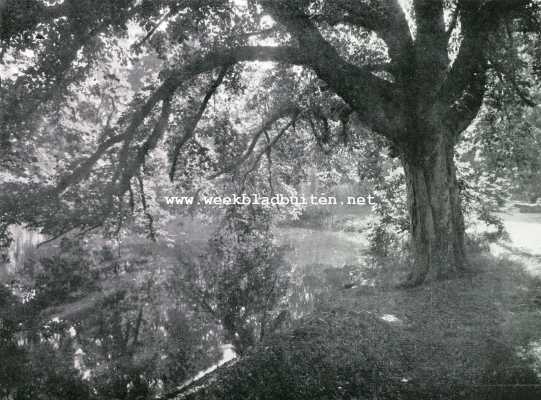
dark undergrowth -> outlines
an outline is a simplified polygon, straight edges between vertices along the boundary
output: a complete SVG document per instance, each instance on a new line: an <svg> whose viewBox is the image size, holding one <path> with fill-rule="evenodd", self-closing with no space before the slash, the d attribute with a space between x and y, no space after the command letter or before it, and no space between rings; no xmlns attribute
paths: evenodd
<svg viewBox="0 0 541 400"><path fill-rule="evenodd" d="M535 371L539 367L532 351L541 335L540 281L524 273L519 264L481 254L472 260L473 270L469 275L455 279L432 283L411 290L398 290L386 285L337 291L332 301L318 306L311 315L296 322L294 327L287 332L274 336L234 365L218 373L215 382L185 398L200 399L464 399L536 400L541 398L541 384Z"/></svg>

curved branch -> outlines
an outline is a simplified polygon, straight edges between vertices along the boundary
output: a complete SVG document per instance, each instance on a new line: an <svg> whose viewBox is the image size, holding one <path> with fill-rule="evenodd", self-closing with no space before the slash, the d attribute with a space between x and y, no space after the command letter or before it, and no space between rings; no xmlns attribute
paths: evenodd
<svg viewBox="0 0 541 400"><path fill-rule="evenodd" d="M55 188L50 192L54 196L61 195L68 187L77 184L88 176L96 162L103 156L107 150L126 139L127 135L123 134L114 136L101 143L93 154L84 161L84 162L74 169L72 173L62 178Z"/></svg>
<svg viewBox="0 0 541 400"><path fill-rule="evenodd" d="M285 62L295 64L302 64L307 61L302 59L294 48L290 47L256 46L244 46L232 49L223 49L215 51L196 59L190 64L182 68L170 72L169 76L138 110L134 112L130 123L124 133L114 136L100 144L94 153L70 174L62 179L50 193L54 196L61 195L68 187L79 183L89 175L96 162L104 155L106 151L116 144L125 142L120 154L120 165L126 165L129 153L129 145L133 139L139 127L159 102L171 96L180 85L190 78L218 67L244 61L270 61ZM116 182L123 170L119 167L112 182Z"/></svg>
<svg viewBox="0 0 541 400"><path fill-rule="evenodd" d="M171 96L163 100L161 114L151 134L139 149L134 160L128 165L124 169L119 188L117 192L121 194L128 190L129 182L143 163L148 153L156 147L164 132L167 127L170 114L171 114ZM119 170L123 167L119 162Z"/></svg>
<svg viewBox="0 0 541 400"><path fill-rule="evenodd" d="M113 145L123 141L124 144L119 154L119 165L126 166L129 155L129 149L139 127L159 102L171 96L186 80L219 67L229 66L239 62L260 61L270 61L304 66L314 69L322 79L326 80L331 88L355 109L367 127L391 136L396 130L398 114L396 102L398 97L394 91L391 84L375 76L368 70L344 62L327 42L323 41L323 48L312 54L308 50L289 46L241 46L233 48L218 49L194 58L188 64L169 72L168 76L159 87L134 114L124 133L108 140L100 145L94 154L90 157L68 177L64 178L54 191L58 195L65 191L68 186L78 183L87 176L98 159ZM121 177L122 167L120 167L113 178L113 185ZM314 46L319 47L322 38L317 34ZM192 136L188 135L187 140Z"/></svg>
<svg viewBox="0 0 541 400"><path fill-rule="evenodd" d="M252 165L247 171L244 175L243 182L245 181L248 175L254 171L257 167L263 155L267 154L283 135L288 131L290 127L294 125L300 112L297 112L291 119L287 125L282 128L282 129L268 144L256 157Z"/></svg>
<svg viewBox="0 0 541 400"><path fill-rule="evenodd" d="M389 50L389 56L394 63L401 64L409 59L410 54L413 47L413 42L405 14L402 8L397 0L381 0L377 2L367 2L344 0L334 0L336 1L326 3L329 7L322 16L313 18L334 25L344 23L359 26L374 32L383 39Z"/></svg>
<svg viewBox="0 0 541 400"><path fill-rule="evenodd" d="M270 14L279 22L296 38L300 45L297 51L305 61L305 65L313 69L319 77L356 112L365 125L374 131L390 138L395 138L399 136L404 125L402 119L399 87L376 76L366 69L351 64L345 61L331 44L325 40L308 16L293 4L284 0L277 1L271 0L265 0L260 2Z"/></svg>
<svg viewBox="0 0 541 400"><path fill-rule="evenodd" d="M250 156L253 152L259 139L275 122L288 115L293 114L295 118L300 112L298 108L290 105L282 106L270 116L267 119L255 133L252 137L251 142L244 154L238 158L235 162L227 166L218 172L209 176L208 179L215 179L223 175L234 171L240 167Z"/></svg>
<svg viewBox="0 0 541 400"><path fill-rule="evenodd" d="M189 122L184 130L184 134L176 144L172 154L169 177L172 182L176 171L176 167L180 151L186 142L194 136L196 128L205 111L209 101L223 81L230 66L225 64L222 68L216 80L212 83L205 96L196 114Z"/></svg>
<svg viewBox="0 0 541 400"><path fill-rule="evenodd" d="M135 137L140 126L144 121L144 120L152 111L158 102L164 101L172 96L174 92L180 84L174 86L168 85L166 81L153 93L141 108L134 113L131 121L125 132L125 138L123 142L123 146L119 154L119 167L112 180L112 185L115 185L117 181L120 177L123 169L128 163L129 151L131 143ZM125 186L125 179L123 179L121 186Z"/></svg>
<svg viewBox="0 0 541 400"><path fill-rule="evenodd" d="M296 64L301 64L306 61L299 57L298 51L291 47L257 46L243 46L231 49L220 49L206 54L201 57L197 57L190 63L179 69L171 71L168 77L156 91L152 94L141 108L135 112L131 122L127 130L127 136L119 156L119 161L121 165L125 165L128 157L130 145L139 127L158 102L173 94L178 87L187 80L202 73L210 71L218 67L230 66L238 62L247 61L271 61L286 62ZM174 178L174 165L171 169L170 176ZM187 141L193 134L188 129ZM180 147L177 143L178 151L182 146L185 140L181 140ZM203 114L206 103L200 109L200 113ZM115 183L119 176L115 176L112 181ZM221 83L222 77L216 88ZM215 88L210 95L214 94Z"/></svg>
<svg viewBox="0 0 541 400"><path fill-rule="evenodd" d="M146 217L148 222L147 227L149 231L149 238L154 242L156 242L156 232L154 228L154 219L148 208L146 198L143 179L140 174L136 174L136 178L138 182L142 206L143 206L143 211Z"/></svg>

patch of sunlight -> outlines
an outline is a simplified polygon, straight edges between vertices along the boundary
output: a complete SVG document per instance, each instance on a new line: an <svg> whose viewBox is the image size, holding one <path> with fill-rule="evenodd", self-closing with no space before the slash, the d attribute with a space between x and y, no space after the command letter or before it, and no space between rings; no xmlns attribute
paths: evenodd
<svg viewBox="0 0 541 400"><path fill-rule="evenodd" d="M73 327L75 326L71 326L68 331L70 335L71 338L72 336L72 338L76 336L77 332L75 328Z"/></svg>
<svg viewBox="0 0 541 400"><path fill-rule="evenodd" d="M390 323L402 323L402 321L398 318L395 316L391 314L385 314L379 318L381 318L383 320Z"/></svg>
<svg viewBox="0 0 541 400"><path fill-rule="evenodd" d="M490 253L497 257L499 257L509 252L501 246L496 243L490 243L489 246Z"/></svg>
<svg viewBox="0 0 541 400"><path fill-rule="evenodd" d="M247 0L234 0L232 1L234 5L235 6L239 8L247 8L248 5Z"/></svg>
<svg viewBox="0 0 541 400"><path fill-rule="evenodd" d="M221 363L225 363L232 360L232 359L236 358L237 355L232 345L225 345L221 347L223 351Z"/></svg>
<svg viewBox="0 0 541 400"><path fill-rule="evenodd" d="M362 286L375 287L376 283L375 279L360 278L359 285Z"/></svg>

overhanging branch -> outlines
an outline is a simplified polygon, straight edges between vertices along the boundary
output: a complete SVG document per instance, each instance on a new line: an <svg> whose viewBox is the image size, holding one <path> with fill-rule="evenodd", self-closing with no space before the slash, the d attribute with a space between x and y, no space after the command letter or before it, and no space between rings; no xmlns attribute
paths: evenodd
<svg viewBox="0 0 541 400"><path fill-rule="evenodd" d="M254 150L259 139L275 122L288 115L292 114L294 118L298 115L299 111L297 107L290 105L286 105L278 108L275 112L271 114L256 132L252 135L252 139L246 151L233 163L227 166L218 172L208 177L208 179L215 179L225 174L230 173L235 171L250 157ZM277 136L282 136L285 131L282 131L283 132ZM288 129L292 122L286 126ZM258 160L261 156L259 154L257 158Z"/></svg>
<svg viewBox="0 0 541 400"><path fill-rule="evenodd" d="M263 155L268 154L272 148L279 140L289 129L290 127L294 125L298 116L297 112L286 125L276 135L267 145L261 152L259 152L251 166L245 174L243 180L244 182L248 175L256 169Z"/></svg>
<svg viewBox="0 0 541 400"><path fill-rule="evenodd" d="M134 111L133 116L125 132L101 144L93 155L86 160L73 174L62 180L55 192L60 195L69 186L78 183L87 176L98 159L114 144L124 142L123 146L119 153L119 165L127 166L131 144L139 128L158 103L171 96L179 86L191 78L219 67L228 66L241 62L258 61L268 61L305 66L314 70L324 80L328 82L330 87L357 111L366 126L385 135L393 135L398 125L396 121L399 117L396 92L391 84L373 75L370 71L350 64L341 59L334 48L327 43L307 19L303 18L298 33L311 38L311 48L299 48L291 46L245 46L217 49L201 56L197 56L184 66L170 71L167 77L160 86L139 109ZM124 183L127 178L122 178L123 166L116 171L112 181L114 185L121 177ZM174 171L170 175L174 177Z"/></svg>
<svg viewBox="0 0 541 400"><path fill-rule="evenodd" d="M69 187L77 184L87 177L98 160L111 148L117 143L125 142L119 154L119 165L127 166L130 145L139 127L159 102L172 96L176 89L187 80L197 75L225 65L231 65L237 62L250 61L274 61L301 65L307 62L294 47L255 46L244 46L231 49L220 49L197 58L184 67L170 72L169 76L138 110L134 111L133 116L128 126L123 133L110 138L100 144L94 153L85 160L70 174L61 180L51 193L54 196L60 195ZM122 168L118 168L112 182L116 182L121 176Z"/></svg>
<svg viewBox="0 0 541 400"><path fill-rule="evenodd" d="M261 0L263 7L295 37L299 44L298 52L306 65L315 71L319 78L325 81L331 89L355 110L364 124L374 131L388 137L397 137L400 133L403 125L401 118L400 92L395 85L376 76L366 69L351 64L345 61L331 44L325 40L311 19L300 9L296 5L284 0L277 1Z"/></svg>
<svg viewBox="0 0 541 400"><path fill-rule="evenodd" d="M126 139L127 135L125 134L120 134L112 137L101 143L93 154L77 167L73 171L71 174L62 178L55 188L52 190L51 195L56 196L61 195L68 187L77 184L88 176L96 162L104 155L107 150Z"/></svg>
<svg viewBox="0 0 541 400"><path fill-rule="evenodd" d="M406 17L402 8L397 0L385 0L366 2L362 1L340 0L336 0L327 3L322 15L316 16L313 19L333 25L343 23L358 26L374 32L383 39L389 50L389 56L394 63L401 64L407 61L413 47L413 43Z"/></svg>
<svg viewBox="0 0 541 400"><path fill-rule="evenodd" d="M173 181L176 170L176 167L180 151L185 144L194 136L196 128L205 111L209 101L223 81L229 68L229 64L222 67L222 68L216 80L213 81L204 98L196 114L185 127L183 136L180 139L175 145L171 159L171 166L169 174L170 181Z"/></svg>
<svg viewBox="0 0 541 400"><path fill-rule="evenodd" d="M133 176L135 176L140 167L143 163L146 157L157 145L168 125L169 118L171 113L171 96L163 100L161 114L151 134L138 150L134 160L124 166L119 163L119 168L124 168L118 193L121 194L128 190L129 182Z"/></svg>

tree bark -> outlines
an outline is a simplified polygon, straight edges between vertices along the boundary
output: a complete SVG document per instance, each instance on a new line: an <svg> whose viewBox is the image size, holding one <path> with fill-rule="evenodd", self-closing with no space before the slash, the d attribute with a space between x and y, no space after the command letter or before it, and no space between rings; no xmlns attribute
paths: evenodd
<svg viewBox="0 0 541 400"><path fill-rule="evenodd" d="M456 175L456 167L454 161L454 138L450 133L436 132L429 141L425 139L416 145L414 150L400 152L406 178L410 225L410 235L413 266L411 273L403 286L416 286L427 280L446 279L466 269L467 262L465 251L465 229L460 197L460 191Z"/></svg>

